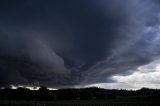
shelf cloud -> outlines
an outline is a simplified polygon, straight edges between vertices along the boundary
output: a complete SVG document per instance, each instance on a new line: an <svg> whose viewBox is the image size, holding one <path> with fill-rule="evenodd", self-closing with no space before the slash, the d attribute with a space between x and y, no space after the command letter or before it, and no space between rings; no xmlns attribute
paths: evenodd
<svg viewBox="0 0 160 106"><path fill-rule="evenodd" d="M140 67L158 60L160 55L160 32L159 17L160 19L159 6L159 0L97 0L53 0L12 0L14 1L6 0L4 1L0 1L0 12L1 16L0 21L0 86L6 86L11 84L30 85L34 84L55 87L72 87L80 85L83 86L96 83L119 83L119 81L114 80L113 77L117 75L126 76L138 71L137 69Z"/></svg>

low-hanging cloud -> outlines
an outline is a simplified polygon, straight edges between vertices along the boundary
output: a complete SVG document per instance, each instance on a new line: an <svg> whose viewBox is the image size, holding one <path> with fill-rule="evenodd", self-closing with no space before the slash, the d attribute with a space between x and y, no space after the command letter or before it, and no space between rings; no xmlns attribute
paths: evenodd
<svg viewBox="0 0 160 106"><path fill-rule="evenodd" d="M126 75L130 74L133 70L142 65L145 65L159 57L159 43L160 39L159 34L159 14L157 1L145 0L147 1L139 0L98 0L100 1L92 0L82 0L78 1L72 0L53 0L55 1L47 0L28 0L24 1L16 0L9 4L8 1L1 1L0 12L1 15L0 22L0 86L12 84L31 84L38 82L39 84L57 87L62 86L66 86L83 85L102 82L109 82L113 80L109 78L116 74L122 74Z"/></svg>

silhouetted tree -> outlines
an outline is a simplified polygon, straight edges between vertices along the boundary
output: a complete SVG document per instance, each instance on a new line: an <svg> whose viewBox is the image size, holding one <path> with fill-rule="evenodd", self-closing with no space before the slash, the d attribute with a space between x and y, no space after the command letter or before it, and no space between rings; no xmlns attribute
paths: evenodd
<svg viewBox="0 0 160 106"><path fill-rule="evenodd" d="M46 87L42 86L43 87L40 87L38 91L36 93L36 99L42 101L46 101L53 100L53 95L52 94Z"/></svg>
<svg viewBox="0 0 160 106"><path fill-rule="evenodd" d="M34 95L33 96L33 92L32 94L30 90L26 88L18 87L15 93L17 94L14 94L15 98L18 100L32 100Z"/></svg>

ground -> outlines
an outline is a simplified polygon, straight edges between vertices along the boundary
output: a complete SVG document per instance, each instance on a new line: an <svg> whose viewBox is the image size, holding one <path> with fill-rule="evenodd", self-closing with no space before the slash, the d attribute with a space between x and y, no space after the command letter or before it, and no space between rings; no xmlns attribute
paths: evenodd
<svg viewBox="0 0 160 106"><path fill-rule="evenodd" d="M0 102L0 106L160 106L160 101L158 100L147 100L149 101L141 100L95 100L97 101L93 100L87 100L83 101L79 100L74 100L76 101L56 101L46 102L38 101L40 102L36 101L2 101Z"/></svg>

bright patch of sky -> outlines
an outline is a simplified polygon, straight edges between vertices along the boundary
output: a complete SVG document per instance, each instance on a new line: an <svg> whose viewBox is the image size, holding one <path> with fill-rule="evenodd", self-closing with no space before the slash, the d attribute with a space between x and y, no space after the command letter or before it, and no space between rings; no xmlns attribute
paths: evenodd
<svg viewBox="0 0 160 106"><path fill-rule="evenodd" d="M138 67L136 71L135 69L135 72L130 75L123 76L121 75L115 75L111 78L117 82L109 83L102 83L90 85L88 86L95 86L103 88L114 89L118 88L119 89L138 89L144 87L152 88L156 88L160 89L160 60L159 60L152 62L146 65Z"/></svg>

